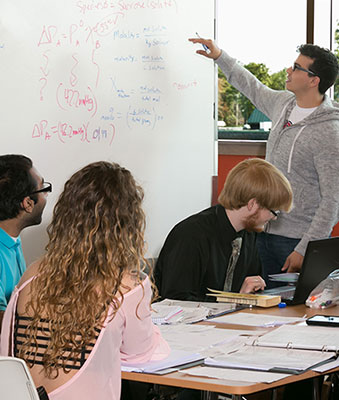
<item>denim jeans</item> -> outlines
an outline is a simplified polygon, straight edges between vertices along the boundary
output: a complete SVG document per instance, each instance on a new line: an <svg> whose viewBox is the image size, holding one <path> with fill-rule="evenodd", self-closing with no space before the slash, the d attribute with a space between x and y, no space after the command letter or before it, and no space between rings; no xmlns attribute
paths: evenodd
<svg viewBox="0 0 339 400"><path fill-rule="evenodd" d="M268 275L273 274L282 273L281 269L290 253L293 252L295 247L299 243L300 239L290 238L282 236L266 233L263 232L258 235L257 242L257 246L259 255L262 263L263 271L263 277L266 283L266 289L284 285L284 283L271 282L268 277Z"/></svg>

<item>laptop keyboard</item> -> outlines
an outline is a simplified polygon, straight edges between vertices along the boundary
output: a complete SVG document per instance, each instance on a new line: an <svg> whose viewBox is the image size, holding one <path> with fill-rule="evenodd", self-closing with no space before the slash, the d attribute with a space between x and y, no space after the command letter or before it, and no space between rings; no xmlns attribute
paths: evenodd
<svg viewBox="0 0 339 400"><path fill-rule="evenodd" d="M282 286L276 288L265 290L262 293L262 294L267 295L276 295L281 296L281 297L283 300L288 299L292 299L294 296L295 291L296 287L294 286Z"/></svg>

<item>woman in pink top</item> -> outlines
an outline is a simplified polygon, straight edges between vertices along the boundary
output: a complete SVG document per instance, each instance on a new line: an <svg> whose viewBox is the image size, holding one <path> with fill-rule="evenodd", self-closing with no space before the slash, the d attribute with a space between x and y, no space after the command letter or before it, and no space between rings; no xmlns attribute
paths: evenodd
<svg viewBox="0 0 339 400"><path fill-rule="evenodd" d="M150 306L152 287L150 280L142 271L141 265L145 265L144 252L144 239L145 217L141 207L143 191L135 182L130 172L116 164L105 162L97 162L84 167L69 179L55 207L51 224L48 228L49 240L46 255L27 270L12 296L4 317L1 338L1 354L23 358L27 362L36 386L44 386L51 400L95 399L108 400L120 398L121 373L120 366L121 361L136 363L163 358L169 354L169 348L151 321Z"/></svg>

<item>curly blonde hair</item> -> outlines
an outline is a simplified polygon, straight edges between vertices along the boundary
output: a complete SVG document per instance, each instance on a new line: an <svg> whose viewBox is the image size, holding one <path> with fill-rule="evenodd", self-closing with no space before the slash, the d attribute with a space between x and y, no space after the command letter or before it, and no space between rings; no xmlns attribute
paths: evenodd
<svg viewBox="0 0 339 400"><path fill-rule="evenodd" d="M101 328L111 306L113 307L112 319L123 301L122 280L125 271L134 274L138 280L144 263L144 243L145 216L141 206L143 198L143 190L135 182L130 172L114 163L104 162L97 162L88 165L77 172L66 182L64 189L54 209L52 221L48 228L49 242L46 248L47 252L39 266L39 273L32 282L31 297L26 306L26 313L32 317L26 330L26 338L19 351L19 356L34 366L29 360L35 359L36 348L31 343L37 344L38 327L42 317L47 321L50 333L47 347L43 355L43 365L46 376L50 378L57 377L61 367L67 373L66 363L77 358L81 349L96 339L96 329Z"/></svg>

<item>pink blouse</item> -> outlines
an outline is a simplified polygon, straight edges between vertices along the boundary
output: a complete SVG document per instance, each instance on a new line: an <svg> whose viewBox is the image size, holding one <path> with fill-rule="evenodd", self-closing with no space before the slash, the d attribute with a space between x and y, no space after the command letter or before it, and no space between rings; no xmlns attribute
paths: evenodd
<svg viewBox="0 0 339 400"><path fill-rule="evenodd" d="M135 363L162 359L169 355L171 349L162 337L157 327L153 325L149 306L152 294L150 281L148 276L142 283L124 295L124 300L115 317L110 321L111 309L93 349L85 363L70 380L48 394L51 400L73 400L77 398L86 399L116 400L120 399L121 383L121 361ZM2 356L13 356L13 346L9 346L11 341L13 344L13 337L16 307L19 293L33 278L23 284L20 288L16 287L5 312L2 326L0 352Z"/></svg>

